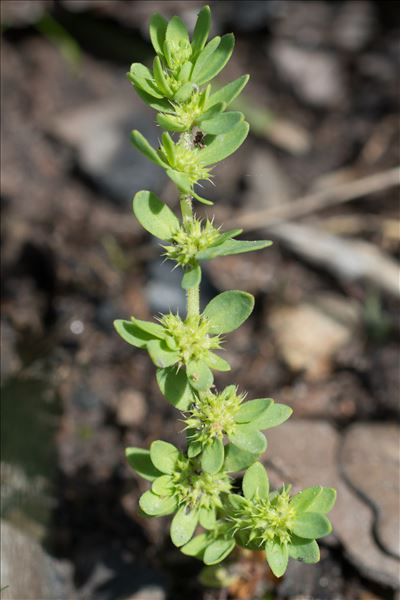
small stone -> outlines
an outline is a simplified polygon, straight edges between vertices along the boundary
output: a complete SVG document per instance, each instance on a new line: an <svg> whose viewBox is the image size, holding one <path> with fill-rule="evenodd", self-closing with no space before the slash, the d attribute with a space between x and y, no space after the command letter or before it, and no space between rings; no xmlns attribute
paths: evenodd
<svg viewBox="0 0 400 600"><path fill-rule="evenodd" d="M351 341L358 321L358 316L349 303L338 296L331 294L317 297L312 301L304 302L294 307L281 307L272 311L269 318L269 324L274 334L279 351L290 368L294 371L300 371L304 370L307 378L315 380L322 379L330 373L333 359L337 351Z"/></svg>
<svg viewBox="0 0 400 600"><path fill-rule="evenodd" d="M54 123L52 129L56 136L76 150L81 169L107 193L119 203L131 202L133 189L153 189L159 194L165 181L162 170L151 162L131 145L129 138L131 130L137 128L156 148L158 132L149 119L148 113L134 107L135 100L122 100L118 98L109 98L103 102L99 101L79 109L61 114Z"/></svg>
<svg viewBox="0 0 400 600"><path fill-rule="evenodd" d="M380 542L387 552L400 557L400 521L399 512L400 482L399 478L400 466L399 448L400 444L400 427L394 424L358 424L352 427L346 432L340 455L342 468L348 482L362 495L368 498L378 512L376 533Z"/></svg>
<svg viewBox="0 0 400 600"><path fill-rule="evenodd" d="M342 72L336 56L331 52L306 48L284 41L277 41L272 44L270 51L277 68L281 75L293 88L300 99L313 106L325 108L338 108L346 104L346 95Z"/></svg>
<svg viewBox="0 0 400 600"><path fill-rule="evenodd" d="M124 426L131 426L140 424L145 417L147 410L144 395L140 392L136 390L125 390L119 395L117 407L117 419L120 424Z"/></svg>
<svg viewBox="0 0 400 600"><path fill-rule="evenodd" d="M128 597L126 600L165 600L166 596L165 591L161 588L157 586L149 586L140 590L134 594Z"/></svg>

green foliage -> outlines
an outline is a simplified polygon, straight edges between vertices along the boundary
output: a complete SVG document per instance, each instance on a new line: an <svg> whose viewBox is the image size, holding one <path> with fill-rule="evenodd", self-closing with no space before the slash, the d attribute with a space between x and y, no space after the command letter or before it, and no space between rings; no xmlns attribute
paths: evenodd
<svg viewBox="0 0 400 600"><path fill-rule="evenodd" d="M211 205L195 189L199 182L211 179L213 166L237 150L248 135L248 126L241 112L226 110L249 80L246 74L213 92L211 80L222 70L234 50L234 36L230 34L208 40L211 14L208 6L200 10L191 40L182 18L176 16L168 21L158 14L153 15L150 24L150 38L156 54L151 69L138 63L132 64L128 77L140 97L157 112L156 121L163 129L158 150L153 148L140 132L133 131L130 138L136 148L165 171L178 190L182 219L150 190L136 192L133 202L134 215L143 228L161 241L165 258L174 262L182 271L182 287L187 291L187 315L165 314L147 322L133 317L115 321L115 329L122 339L136 348L146 350L155 366L158 386L168 402L181 412L186 436L186 447L179 449L169 442L158 440L152 442L150 449L127 448L127 462L137 474L151 483L151 488L143 493L139 502L141 510L149 516L173 515L170 530L171 540L185 554L203 560L209 570L204 572L204 580L216 581L215 568L238 545L251 550L263 549L271 571L280 578L286 570L289 558L311 563L319 561L318 539L332 531L326 515L335 503L335 489L315 486L291 496L289 486L271 492L267 472L259 459L268 443L263 431L279 425L290 417L292 409L269 398L246 399L233 384L219 391L214 384L214 372L230 371L230 365L220 354L224 335L240 327L253 311L254 297L237 289L217 294L200 312L199 291L203 262L220 257L264 249L272 244L267 240L248 241L236 239L243 230L221 231L211 219L199 219L193 211L194 200ZM241 494L235 489L231 473L244 471Z"/></svg>

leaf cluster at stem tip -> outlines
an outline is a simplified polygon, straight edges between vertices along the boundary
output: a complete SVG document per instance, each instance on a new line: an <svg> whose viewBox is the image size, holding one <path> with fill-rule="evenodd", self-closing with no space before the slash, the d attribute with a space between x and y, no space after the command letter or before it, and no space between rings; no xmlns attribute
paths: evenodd
<svg viewBox="0 0 400 600"><path fill-rule="evenodd" d="M241 229L225 231L215 225L213 217L200 218L194 212L192 203L213 204L197 192L199 182L211 179L214 166L235 152L245 140L249 128L242 113L228 108L249 81L246 74L222 86L211 83L227 63L234 49L234 36L229 34L208 39L211 22L210 8L206 5L200 10L191 39L182 18L175 16L168 21L156 13L150 20L150 37L155 53L152 65L133 63L127 77L143 101L157 112L156 121L162 132L158 148L154 148L138 130L131 133L132 144L150 160L164 170L177 189L181 212L180 217L150 190L137 191L133 201L134 215L143 228L161 241L164 258L173 262L182 272L182 286L187 292L187 315L170 312L147 322L133 316L115 321L115 329L125 342L147 352L156 369L156 380L162 394L180 413L186 440L183 450L163 440L154 440L149 449L131 447L126 450L127 461L136 473L152 484L139 500L140 510L150 517L173 515L170 530L171 540L184 554L202 559L206 565L219 564L238 546L253 550L263 550L271 570L278 578L285 573L289 557L311 563L319 561L318 538L330 533L331 526L326 514L335 503L335 489L315 486L292 495L288 486L271 491L266 470L258 459L268 446L264 431L280 425L290 417L292 409L269 398L248 399L234 384L218 390L214 383L214 372L231 370L229 362L221 356L226 335L238 328L252 314L254 297L245 291L232 290L219 293L200 311L200 287L203 263L214 258L261 250L272 244L269 240L240 240ZM245 469L241 493L235 486L234 474Z"/></svg>

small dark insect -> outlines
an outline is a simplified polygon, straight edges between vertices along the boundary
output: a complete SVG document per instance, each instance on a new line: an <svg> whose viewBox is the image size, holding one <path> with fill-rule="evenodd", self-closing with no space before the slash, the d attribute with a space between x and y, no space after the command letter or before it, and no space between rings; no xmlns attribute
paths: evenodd
<svg viewBox="0 0 400 600"><path fill-rule="evenodd" d="M203 132L199 131L195 134L194 143L195 147L200 148L204 148L205 146L203 142L204 138Z"/></svg>

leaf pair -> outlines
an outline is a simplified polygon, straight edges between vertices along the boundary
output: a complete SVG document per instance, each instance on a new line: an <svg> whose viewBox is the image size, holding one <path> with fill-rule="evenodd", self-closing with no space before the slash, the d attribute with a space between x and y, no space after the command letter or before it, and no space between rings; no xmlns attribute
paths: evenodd
<svg viewBox="0 0 400 600"><path fill-rule="evenodd" d="M176 326L172 332L164 325L140 320L132 317L131 321L117 320L113 323L117 332L127 343L136 347L147 349L152 361L159 369L157 378L161 391L177 408L187 409L193 397L188 385L195 390L208 390L213 382L212 370L230 370L230 365L209 348L219 348L218 335L234 331L250 316L254 306L254 297L246 292L232 290L219 294L208 303L202 315L191 321L181 321L179 317L166 315L165 323L172 318ZM196 335L195 343L188 338ZM178 392L178 396L172 395Z"/></svg>
<svg viewBox="0 0 400 600"><path fill-rule="evenodd" d="M247 137L249 129L248 123L240 120L227 131L216 135L207 135L204 139L204 149L191 149L184 146L179 141L176 145L166 131L162 136L162 142L160 150L156 151L142 134L135 129L131 134L131 140L134 146L150 160L165 170L167 175L175 184L182 193L192 196L204 204L212 204L212 202L199 196L193 189L193 185L199 181L209 179L210 175L208 168L212 165L228 157L238 149Z"/></svg>
<svg viewBox="0 0 400 600"><path fill-rule="evenodd" d="M137 193L134 198L133 205L133 210L137 219L145 230L162 240L169 242L174 235L181 227L177 218L167 205L158 198L154 193L144 190ZM245 241L233 239L243 231L240 229L236 229L217 235L215 240L211 242L209 246L200 250L194 254L192 259L193 263L191 271L191 276L194 280L184 282L182 286L186 289L200 283L201 275L196 268L198 262L209 260L219 256L226 256L260 250L269 246L273 243L269 240ZM196 247L196 240L195 237L191 243L192 247Z"/></svg>

